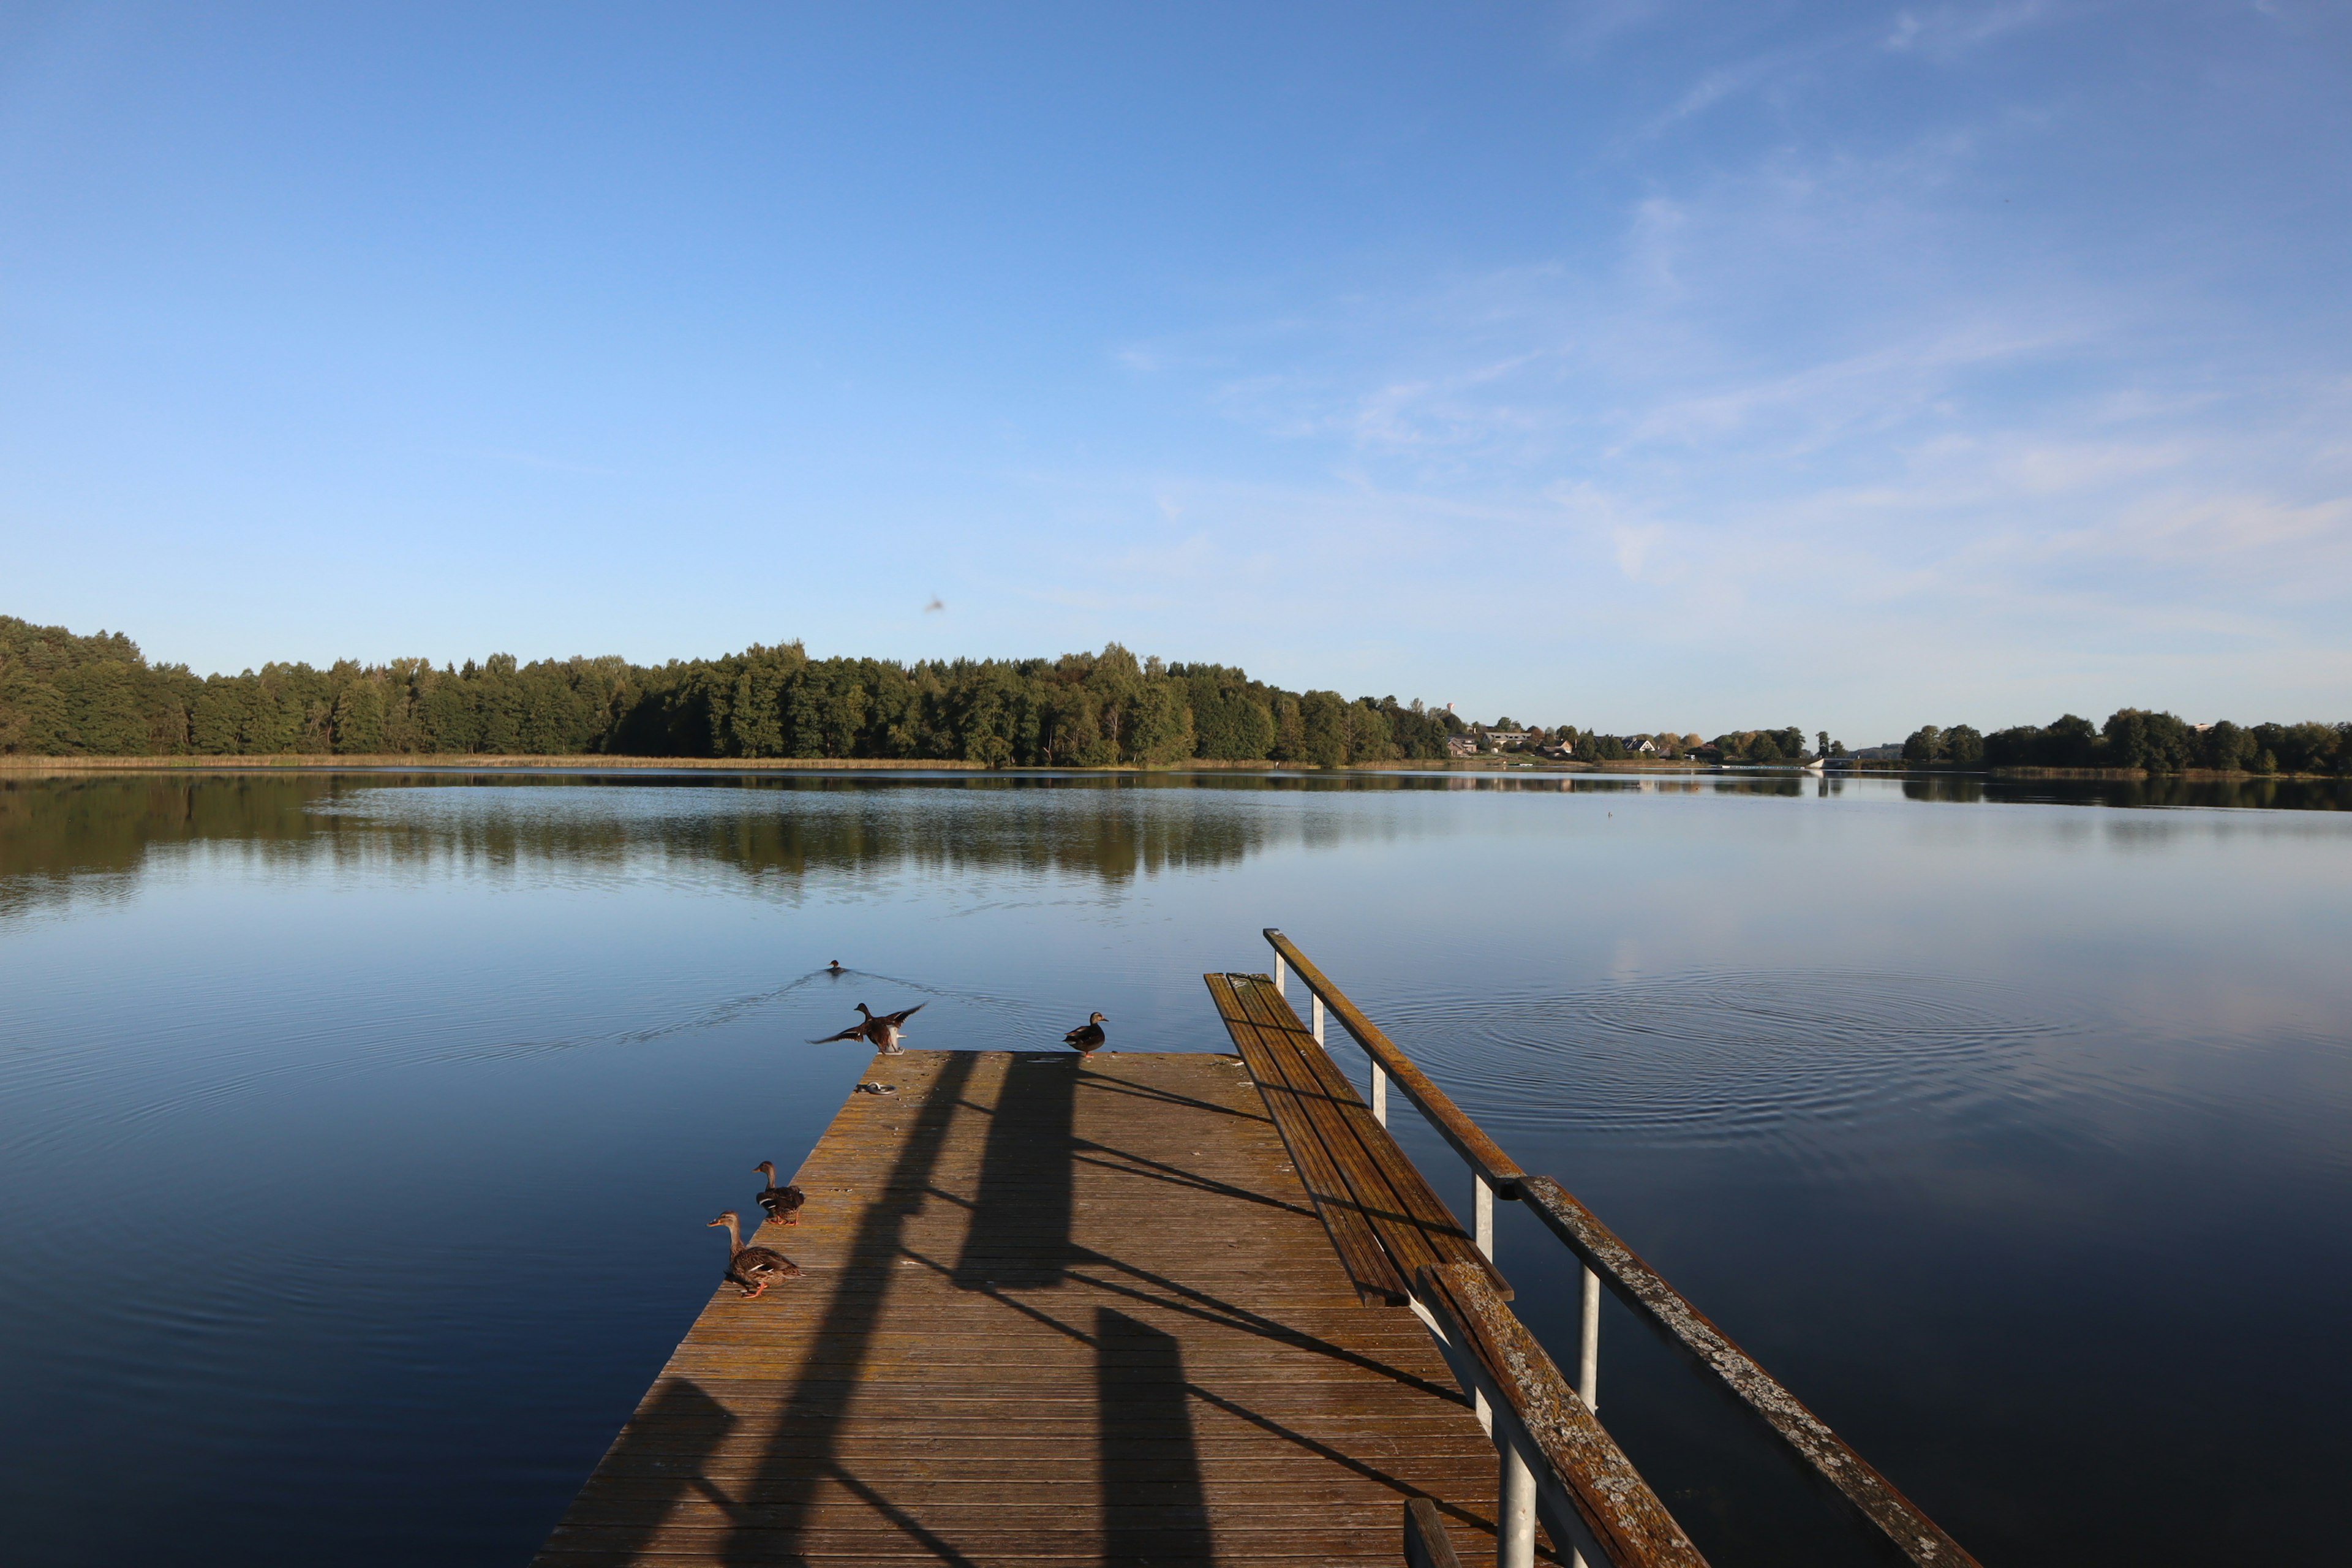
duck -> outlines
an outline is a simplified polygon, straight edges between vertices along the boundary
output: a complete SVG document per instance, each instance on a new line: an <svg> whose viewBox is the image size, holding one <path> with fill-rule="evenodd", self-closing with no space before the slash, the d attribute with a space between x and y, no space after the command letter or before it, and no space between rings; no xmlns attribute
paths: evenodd
<svg viewBox="0 0 2352 1568"><path fill-rule="evenodd" d="M1107 1037L1102 1026L1107 1020L1100 1012L1093 1012L1087 1023L1066 1033L1065 1037L1065 1043L1079 1052L1082 1058L1104 1046Z"/></svg>
<svg viewBox="0 0 2352 1568"><path fill-rule="evenodd" d="M856 1005L861 1014L866 1015L868 1037L878 1039L887 1052L896 1054L898 1049L898 1039L909 1017L928 1004L922 1004L888 1015L877 1016L870 1013L863 1003Z"/></svg>
<svg viewBox="0 0 2352 1568"><path fill-rule="evenodd" d="M757 1298L772 1283L800 1276L803 1270L788 1258L768 1247L741 1246L739 1215L730 1209L708 1223L708 1227L724 1227L730 1236L730 1259L725 1278L737 1285L744 1298Z"/></svg>
<svg viewBox="0 0 2352 1568"><path fill-rule="evenodd" d="M765 1175L767 1185L755 1199L772 1219L785 1225L797 1225L799 1211L806 1202L806 1194L795 1185L777 1186L774 1168L772 1162L763 1161L754 1167L755 1172Z"/></svg>
<svg viewBox="0 0 2352 1568"><path fill-rule="evenodd" d="M833 974L838 974L845 972L839 960L835 959L829 962L826 972Z"/></svg>
<svg viewBox="0 0 2352 1568"><path fill-rule="evenodd" d="M904 1054L898 1040L906 1020L928 1004L921 1004L887 1016L875 1016L862 1002L855 1005L864 1017L864 1021L835 1035L810 1042L819 1044L861 1039L873 1043L883 1055Z"/></svg>

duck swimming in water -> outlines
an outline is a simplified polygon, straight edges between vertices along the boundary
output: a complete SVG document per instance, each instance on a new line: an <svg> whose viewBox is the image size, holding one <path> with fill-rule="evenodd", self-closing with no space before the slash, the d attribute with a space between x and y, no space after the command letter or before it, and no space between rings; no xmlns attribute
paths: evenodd
<svg viewBox="0 0 2352 1568"><path fill-rule="evenodd" d="M1102 1026L1107 1021L1104 1015L1094 1011L1087 1023L1066 1033L1065 1037L1065 1043L1079 1052L1082 1058L1092 1054L1105 1044L1107 1037Z"/></svg>
<svg viewBox="0 0 2352 1568"><path fill-rule="evenodd" d="M738 1286L744 1298L756 1298L772 1284L802 1275L800 1267L781 1254L764 1247L740 1245L739 1215L730 1209L707 1224L709 1227L724 1227L730 1236L730 1259L725 1278Z"/></svg>
<svg viewBox="0 0 2352 1568"><path fill-rule="evenodd" d="M836 1035L810 1042L819 1044L861 1039L873 1043L882 1054L903 1054L899 1040L906 1020L928 1004L922 1004L886 1016L876 1016L861 1002L856 1007L865 1017L860 1025L851 1026Z"/></svg>
<svg viewBox="0 0 2352 1568"><path fill-rule="evenodd" d="M772 1219L785 1225L797 1225L799 1211L806 1202L806 1194L795 1185L777 1186L773 1163L763 1161L753 1169L766 1177L767 1186L757 1194L756 1200Z"/></svg>
<svg viewBox="0 0 2352 1568"><path fill-rule="evenodd" d="M837 959L831 960L827 967L827 973L835 974L844 973L843 967Z"/></svg>

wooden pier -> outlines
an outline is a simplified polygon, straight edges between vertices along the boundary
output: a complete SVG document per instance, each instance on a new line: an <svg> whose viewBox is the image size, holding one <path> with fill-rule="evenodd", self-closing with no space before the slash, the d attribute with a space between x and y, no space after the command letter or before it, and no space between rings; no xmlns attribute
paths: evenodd
<svg viewBox="0 0 2352 1568"><path fill-rule="evenodd" d="M876 1058L866 1080L896 1086L896 1095L853 1094L794 1179L810 1195L798 1226L764 1226L759 1240L793 1257L807 1273L750 1300L720 1287L541 1555L546 1568L656 1561L985 1563L1398 1559L1402 1502L1427 1494L1465 1546L1492 1528L1495 1453L1425 1330L1410 1312L1363 1308L1247 1070L1235 1055L911 1052Z"/></svg>
<svg viewBox="0 0 2352 1568"><path fill-rule="evenodd" d="M1208 975L1210 996L1236 1053L915 1052L876 1058L865 1080L892 1092L854 1092L793 1179L808 1195L798 1226L763 1225L757 1237L805 1270L753 1300L719 1287L540 1553L541 1568L668 1563L1226 1564L1357 1561L1529 1565L1538 1560L1679 1568L1704 1561L1549 1357L1513 1316L1491 1253L1491 1202L1523 1198L1588 1267L1581 1387L1592 1390L1597 1292L1604 1285L1684 1346L1916 1564L1973 1563L1556 1184L1523 1173L1276 931L1276 973ZM1391 1082L1449 1140L1480 1182L1475 1224L1463 1227L1386 1131ZM1370 1100L1360 1097L1321 1047L1326 1004L1374 1061ZM1282 994L1286 963L1313 994L1313 1025L1301 1022Z"/></svg>

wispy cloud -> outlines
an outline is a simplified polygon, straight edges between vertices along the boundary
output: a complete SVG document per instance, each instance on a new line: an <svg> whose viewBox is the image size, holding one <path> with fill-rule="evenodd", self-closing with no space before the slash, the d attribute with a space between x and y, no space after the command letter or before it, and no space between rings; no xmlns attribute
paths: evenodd
<svg viewBox="0 0 2352 1568"><path fill-rule="evenodd" d="M1922 9L1907 8L1898 12L1884 38L1884 47L1890 51L1913 52L1948 58L2048 19L2053 9L2045 0L2004 0L1995 4L1973 5L1942 5Z"/></svg>
<svg viewBox="0 0 2352 1568"><path fill-rule="evenodd" d="M1422 282L1336 290L1319 307L1167 344L1165 362L1255 369L1194 373L1205 405L1288 449L1326 463L1333 489L1246 504L1261 551L1306 571L1306 539L1334 521L1362 559L1444 563L1414 586L1416 614L1471 625L1499 584L1539 582L1574 605L1575 637L1642 639L1669 617L1704 685L1832 679L1862 711L1974 689L2035 703L2074 671L2077 705L2137 679L2198 692L2265 667L2289 686L2338 678L2351 640L2326 615L2352 602L2352 395L2344 377L2251 353L2223 313L2186 310L2178 279L2092 272L2066 252L2027 238L1982 192L1988 164L2047 132L2034 105L2011 102L1863 151L1800 138L1625 193L1612 244ZM1913 10L1882 34L1843 33L1716 68L1672 107L1675 116L1795 79L1832 56L1904 53L1941 62L2053 18L2049 6L2014 5ZM1235 498L1192 494L1184 516L1213 538ZM1320 586L1381 596L1363 578L1320 567ZM1706 677L1706 649L1764 640ZM1837 650L1859 635L1881 651L1859 665Z"/></svg>

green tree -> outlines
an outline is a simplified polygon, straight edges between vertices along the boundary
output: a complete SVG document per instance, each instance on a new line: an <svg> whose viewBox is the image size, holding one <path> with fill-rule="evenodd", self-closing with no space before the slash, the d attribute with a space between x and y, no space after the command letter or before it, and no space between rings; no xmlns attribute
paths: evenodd
<svg viewBox="0 0 2352 1568"><path fill-rule="evenodd" d="M333 750L341 754L375 754L386 752L386 682L379 677L370 678L353 661L339 661L330 673L335 688L332 718Z"/></svg>
<svg viewBox="0 0 2352 1568"><path fill-rule="evenodd" d="M1303 759L1321 768L1339 768L1348 762L1348 739L1347 705L1337 692L1324 690L1303 693L1298 702L1303 732Z"/></svg>

